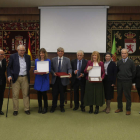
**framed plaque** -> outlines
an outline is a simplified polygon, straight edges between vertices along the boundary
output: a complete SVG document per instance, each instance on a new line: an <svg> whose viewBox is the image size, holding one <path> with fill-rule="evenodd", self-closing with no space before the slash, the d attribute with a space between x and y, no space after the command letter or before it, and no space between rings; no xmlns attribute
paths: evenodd
<svg viewBox="0 0 140 140"><path fill-rule="evenodd" d="M88 76L88 80L91 82L97 82L95 83L99 82L102 82L101 75L101 66L93 66L93 67L89 72Z"/></svg>

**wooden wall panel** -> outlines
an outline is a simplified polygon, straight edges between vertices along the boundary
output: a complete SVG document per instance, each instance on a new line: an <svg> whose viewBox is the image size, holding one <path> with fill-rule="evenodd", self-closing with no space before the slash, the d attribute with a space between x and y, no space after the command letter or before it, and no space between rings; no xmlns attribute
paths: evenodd
<svg viewBox="0 0 140 140"><path fill-rule="evenodd" d="M15 7L17 8L0 8L0 21L9 21L14 20L12 21L24 20L28 20L26 21L33 20L39 20L40 16L40 11L39 9L35 7L36 8L21 8Z"/></svg>
<svg viewBox="0 0 140 140"><path fill-rule="evenodd" d="M33 15L34 14L39 15L39 13L40 13L38 8L37 7L27 8L21 7L23 8L19 7L12 8L6 7L8 8L0 8L0 14L5 15L9 15L7 14L12 15L16 15L20 14L27 15Z"/></svg>
<svg viewBox="0 0 140 140"><path fill-rule="evenodd" d="M127 7L122 6L118 7L120 6L117 7L113 6L115 7L110 7L108 10L108 20L139 20L140 18L140 6L133 6L135 7L125 6Z"/></svg>
<svg viewBox="0 0 140 140"><path fill-rule="evenodd" d="M124 15L126 14L122 15L118 15L114 14L115 15L108 15L108 21L111 20L140 20L140 15Z"/></svg>
<svg viewBox="0 0 140 140"><path fill-rule="evenodd" d="M35 20L36 22L38 20L39 22L39 16L37 15L5 15L7 16L2 15L1 17L0 15L0 21L16 21L16 22L20 20L21 22L22 20L27 21L25 20L30 21L31 19L31 21Z"/></svg>
<svg viewBox="0 0 140 140"><path fill-rule="evenodd" d="M132 14L136 14L136 13L140 14L140 6L111 6L108 10L108 14L125 14L123 13Z"/></svg>

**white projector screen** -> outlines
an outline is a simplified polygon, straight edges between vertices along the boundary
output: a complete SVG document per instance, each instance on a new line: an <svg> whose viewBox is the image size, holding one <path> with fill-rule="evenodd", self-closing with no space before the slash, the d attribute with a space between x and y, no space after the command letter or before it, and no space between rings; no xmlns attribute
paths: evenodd
<svg viewBox="0 0 140 140"><path fill-rule="evenodd" d="M106 34L107 28L107 10L108 6L64 6L62 7L39 7L41 15L40 20L41 18L40 25L40 48L46 48L47 52L56 52L58 47L63 47L65 52L77 52L78 50L82 50L86 53L90 53L94 51L98 51L101 53L105 53L106 51L106 38L107 32Z"/></svg>

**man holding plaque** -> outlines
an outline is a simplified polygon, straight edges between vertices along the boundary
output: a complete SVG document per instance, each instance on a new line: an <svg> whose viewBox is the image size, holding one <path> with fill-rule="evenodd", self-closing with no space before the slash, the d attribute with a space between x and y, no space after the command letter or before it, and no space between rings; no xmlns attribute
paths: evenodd
<svg viewBox="0 0 140 140"><path fill-rule="evenodd" d="M71 60L72 70L72 85L74 89L74 102L75 106L73 110L78 110L79 106L79 86L81 90L81 111L83 112L85 111L84 100L85 88L86 80L84 72L84 70L87 64L87 60L83 59L84 55L84 52L81 50L80 49L77 53L77 59L76 59L72 61Z"/></svg>
<svg viewBox="0 0 140 140"><path fill-rule="evenodd" d="M52 81L52 94L53 98L52 107L50 111L51 112L53 113L54 112L56 107L57 107L57 101L59 92L60 94L60 108L61 112L65 112L64 105L64 95L66 87L69 83L69 79L71 77L72 71L70 60L69 58L63 56L64 54L64 49L60 47L57 50L58 57L53 58L51 64ZM60 73L63 72L64 74L64 72L69 74L69 78L60 78L56 73Z"/></svg>
<svg viewBox="0 0 140 140"><path fill-rule="evenodd" d="M136 70L136 68L134 62L130 59L128 57L128 53L127 49L122 49L121 52L122 59L118 61L117 66L118 71L117 80L117 94L118 94L117 98L118 104L118 109L114 112L117 113L122 112L123 110L122 97L123 91L126 98L127 102L126 103L126 115L130 115L131 113L131 93L132 81L135 76Z"/></svg>
<svg viewBox="0 0 140 140"><path fill-rule="evenodd" d="M29 55L25 54L25 46L23 45L19 45L17 48L18 53L17 53L10 55L9 63L7 69L8 80L10 84L11 79L12 81L12 85L13 103L13 108L14 110L13 115L16 116L18 115L19 103L18 99L19 95L19 91L21 87L22 90L24 106L24 110L27 115L31 114L30 113L29 108L29 98L28 94L29 88L30 77L29 72L31 65L31 60Z"/></svg>

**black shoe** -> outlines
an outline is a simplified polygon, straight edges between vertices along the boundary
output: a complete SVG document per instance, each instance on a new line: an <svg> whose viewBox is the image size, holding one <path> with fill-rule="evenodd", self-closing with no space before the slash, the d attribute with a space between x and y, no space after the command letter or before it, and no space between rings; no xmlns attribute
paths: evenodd
<svg viewBox="0 0 140 140"><path fill-rule="evenodd" d="M83 112L85 112L85 107L82 107L81 110Z"/></svg>
<svg viewBox="0 0 140 140"><path fill-rule="evenodd" d="M52 107L50 111L52 114L55 110L55 107Z"/></svg>
<svg viewBox="0 0 140 140"><path fill-rule="evenodd" d="M15 116L19 115L18 114L18 111L14 111L13 114Z"/></svg>
<svg viewBox="0 0 140 140"><path fill-rule="evenodd" d="M47 108L44 108L42 112L42 114L48 113L47 112Z"/></svg>
<svg viewBox="0 0 140 140"><path fill-rule="evenodd" d="M93 113L93 106L90 106L90 108L89 113Z"/></svg>
<svg viewBox="0 0 140 140"><path fill-rule="evenodd" d="M38 113L42 113L42 107L39 107L38 112Z"/></svg>
<svg viewBox="0 0 140 140"><path fill-rule="evenodd" d="M94 114L98 114L99 113L99 109L96 108Z"/></svg>
<svg viewBox="0 0 140 140"><path fill-rule="evenodd" d="M0 115L4 115L5 114L1 111L0 110Z"/></svg>
<svg viewBox="0 0 140 140"><path fill-rule="evenodd" d="M28 110L24 112L28 115L30 115L30 111Z"/></svg>
<svg viewBox="0 0 140 140"><path fill-rule="evenodd" d="M73 111L78 110L79 107L74 107L73 110L75 110Z"/></svg>
<svg viewBox="0 0 140 140"><path fill-rule="evenodd" d="M61 112L65 112L65 111L64 107L61 107L60 111L61 109Z"/></svg>

